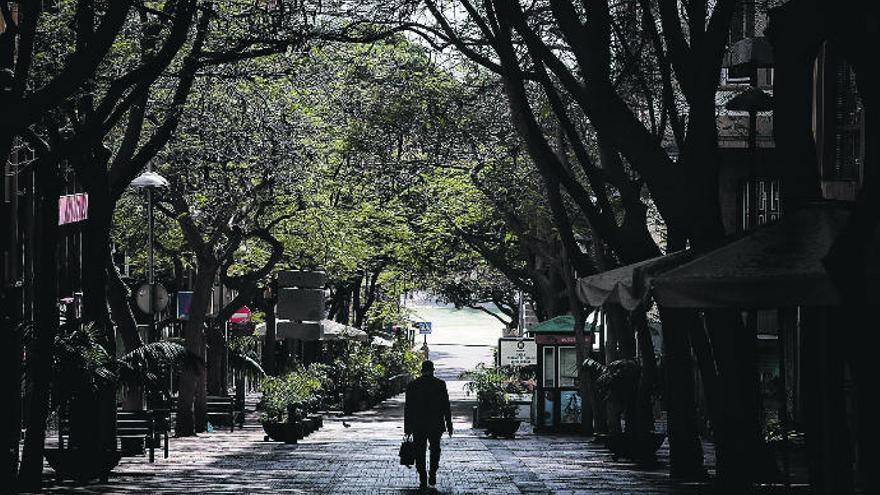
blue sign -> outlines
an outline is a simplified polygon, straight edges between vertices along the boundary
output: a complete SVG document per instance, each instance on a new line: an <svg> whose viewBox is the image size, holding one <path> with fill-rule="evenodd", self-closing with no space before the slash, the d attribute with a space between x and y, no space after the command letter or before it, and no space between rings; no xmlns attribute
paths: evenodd
<svg viewBox="0 0 880 495"><path fill-rule="evenodd" d="M190 306L192 301L193 291L179 291L177 294L177 320L189 320Z"/></svg>
<svg viewBox="0 0 880 495"><path fill-rule="evenodd" d="M432 322L415 322L414 325L419 331L419 335L427 335L432 333Z"/></svg>

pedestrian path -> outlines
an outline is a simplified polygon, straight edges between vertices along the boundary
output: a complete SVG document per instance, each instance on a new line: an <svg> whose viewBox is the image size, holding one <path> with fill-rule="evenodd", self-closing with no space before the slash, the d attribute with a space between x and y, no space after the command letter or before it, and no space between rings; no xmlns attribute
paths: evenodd
<svg viewBox="0 0 880 495"><path fill-rule="evenodd" d="M349 416L326 418L324 428L294 446L266 441L254 414L250 414L245 429L233 432L219 431L194 438L172 439L170 457L151 464L144 458L124 458L107 484L95 484L83 487L68 485L53 486L49 491L53 493L228 494L266 493L329 494L399 494L418 493L415 470L398 465L397 450L402 434L403 395L384 402L374 409ZM492 440L470 428L471 398L465 396L461 381L449 381L449 388L454 410L456 433L451 439L445 437L436 494L621 494L638 493L661 494L700 493L697 488L677 486L668 481L665 469L645 469L623 462L613 462L608 452L582 438L567 436L535 436L524 426L515 440Z"/></svg>

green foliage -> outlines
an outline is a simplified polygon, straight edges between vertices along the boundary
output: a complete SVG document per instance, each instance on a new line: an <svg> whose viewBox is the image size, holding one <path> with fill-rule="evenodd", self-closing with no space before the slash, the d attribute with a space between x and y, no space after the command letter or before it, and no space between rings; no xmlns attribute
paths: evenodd
<svg viewBox="0 0 880 495"><path fill-rule="evenodd" d="M62 326L61 331L54 342L53 383L52 397L55 407L62 407L74 399L94 397L104 390L112 389L117 383L117 364L100 343L99 328L92 325L81 326L75 323L69 323Z"/></svg>
<svg viewBox="0 0 880 495"><path fill-rule="evenodd" d="M187 362L195 366L193 362L198 360L193 356L189 356L182 344L172 341L160 341L143 345L127 353L119 358L119 379L128 386L137 385L143 386L147 392L156 393L165 393L170 374L180 369Z"/></svg>
<svg viewBox="0 0 880 495"><path fill-rule="evenodd" d="M336 388L339 393L350 392L357 392L368 398L377 399L381 397L384 381L387 376L385 366L374 356L374 352L368 344L349 343L345 352L334 360L330 368L330 375Z"/></svg>
<svg viewBox="0 0 880 495"><path fill-rule="evenodd" d="M420 366L422 361L422 356L411 348L408 342L402 339L398 339L394 343L392 347L375 347L373 351L375 358L381 365L387 378L403 374L413 376L417 376L420 370Z"/></svg>
<svg viewBox="0 0 880 495"><path fill-rule="evenodd" d="M307 367L303 367L279 377L265 376L259 386L262 393L262 407L261 422L291 422L302 418L317 407L321 400L320 393L328 384L327 366L317 364L313 364Z"/></svg>
<svg viewBox="0 0 880 495"><path fill-rule="evenodd" d="M465 389L468 394L476 393L478 405L481 411L485 411L492 417L510 418L515 416L516 407L510 400L510 393L521 393L525 391L523 382L509 370L480 363L475 369L461 373L460 378L469 381L465 385Z"/></svg>
<svg viewBox="0 0 880 495"><path fill-rule="evenodd" d="M625 407L631 404L635 400L641 371L641 367L637 361L629 359L620 359L605 365L591 358L586 358L584 364L595 377L595 389L596 395L600 400L614 402Z"/></svg>

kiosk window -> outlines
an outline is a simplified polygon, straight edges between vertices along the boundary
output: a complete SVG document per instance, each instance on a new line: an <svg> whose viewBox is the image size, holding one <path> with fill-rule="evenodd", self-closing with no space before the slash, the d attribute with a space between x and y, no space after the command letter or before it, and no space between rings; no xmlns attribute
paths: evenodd
<svg viewBox="0 0 880 495"><path fill-rule="evenodd" d="M544 347L543 362L543 386L549 388L555 387L555 347Z"/></svg>
<svg viewBox="0 0 880 495"><path fill-rule="evenodd" d="M575 386L578 375L578 368L575 347L559 347L559 387L571 387Z"/></svg>

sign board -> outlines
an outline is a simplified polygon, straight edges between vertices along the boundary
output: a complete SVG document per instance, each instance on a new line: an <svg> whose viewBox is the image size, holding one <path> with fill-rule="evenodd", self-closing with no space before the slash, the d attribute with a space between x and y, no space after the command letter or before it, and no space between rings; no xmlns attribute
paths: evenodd
<svg viewBox="0 0 880 495"><path fill-rule="evenodd" d="M534 339L499 338L498 357L499 365L504 366L516 366L537 365L537 346Z"/></svg>
<svg viewBox="0 0 880 495"><path fill-rule="evenodd" d="M88 208L89 202L87 193L76 193L78 194L61 195L58 200L58 225L63 225L78 222L88 218Z"/></svg>
<svg viewBox="0 0 880 495"><path fill-rule="evenodd" d="M176 293L177 301L177 319L180 320L184 320L184 321L189 319L190 308L192 300L193 295L193 291L180 291Z"/></svg>
<svg viewBox="0 0 880 495"><path fill-rule="evenodd" d="M576 340L574 335L544 335L540 334L536 336L536 343L543 345L572 345L576 344Z"/></svg>
<svg viewBox="0 0 880 495"><path fill-rule="evenodd" d="M414 325L419 331L419 335L428 335L432 333L432 322L415 322Z"/></svg>
<svg viewBox="0 0 880 495"><path fill-rule="evenodd" d="M278 287L286 288L291 287L306 288L321 289L326 285L327 279L325 272L315 271L284 270L277 273L277 283Z"/></svg>
<svg viewBox="0 0 880 495"><path fill-rule="evenodd" d="M318 289L281 288L278 295L276 313L278 318L301 321L319 321L323 318L324 312L324 290Z"/></svg>
<svg viewBox="0 0 880 495"><path fill-rule="evenodd" d="M247 306L243 306L236 311L228 320L231 323L243 323L249 321L251 314L251 310Z"/></svg>

